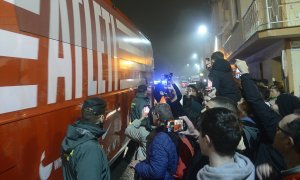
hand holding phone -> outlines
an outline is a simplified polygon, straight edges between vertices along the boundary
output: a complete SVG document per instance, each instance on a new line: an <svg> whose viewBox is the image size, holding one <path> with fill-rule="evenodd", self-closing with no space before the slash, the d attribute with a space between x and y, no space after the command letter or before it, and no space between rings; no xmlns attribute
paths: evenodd
<svg viewBox="0 0 300 180"><path fill-rule="evenodd" d="M149 112L150 110L149 106L145 106L143 109L143 115L144 117L148 117Z"/></svg>
<svg viewBox="0 0 300 180"><path fill-rule="evenodd" d="M170 132L177 132L184 131L186 128L186 126L183 120L182 119L178 119L176 120L172 120L168 121L167 128L169 133Z"/></svg>

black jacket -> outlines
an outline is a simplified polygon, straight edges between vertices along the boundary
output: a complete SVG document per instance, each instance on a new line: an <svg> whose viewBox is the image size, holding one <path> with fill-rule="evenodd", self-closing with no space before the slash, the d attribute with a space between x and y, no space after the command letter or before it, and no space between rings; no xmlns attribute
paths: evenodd
<svg viewBox="0 0 300 180"><path fill-rule="evenodd" d="M267 163L271 164L279 175L281 170L284 170L286 167L283 157L277 150L272 147L274 140L277 128L278 123L282 118L265 103L255 83L251 78L249 74L244 74L241 76L241 80L242 85L244 98L251 107L253 111L255 118L257 124L260 132L259 144L256 151L254 163L256 165Z"/></svg>
<svg viewBox="0 0 300 180"><path fill-rule="evenodd" d="M202 102L195 97L196 96L191 96L188 98L185 94L183 97L183 108L184 112L189 119L195 124L197 120L197 119L200 115L203 108Z"/></svg>
<svg viewBox="0 0 300 180"><path fill-rule="evenodd" d="M97 139L102 136L106 132L95 124L91 124L87 122L78 121L68 127L67 134L62 143L62 160L63 176L65 180L75 180L73 179L83 180L87 179L92 180L110 180L110 170L108 165L108 161L106 156Z"/></svg>
<svg viewBox="0 0 300 180"><path fill-rule="evenodd" d="M209 78L212 82L212 86L216 88L216 96L220 96L227 97L237 102L241 99L241 94L236 83L233 78L232 71L229 62L223 59L216 59L209 74Z"/></svg>

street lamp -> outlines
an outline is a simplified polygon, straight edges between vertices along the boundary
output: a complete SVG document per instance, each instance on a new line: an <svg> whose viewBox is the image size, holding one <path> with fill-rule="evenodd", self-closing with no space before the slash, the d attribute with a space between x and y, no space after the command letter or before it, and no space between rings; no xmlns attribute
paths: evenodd
<svg viewBox="0 0 300 180"><path fill-rule="evenodd" d="M198 34L199 34L203 35L207 33L207 27L204 25L200 25L198 28Z"/></svg>
<svg viewBox="0 0 300 180"><path fill-rule="evenodd" d="M192 55L192 59L197 59L198 57L197 53L193 53Z"/></svg>

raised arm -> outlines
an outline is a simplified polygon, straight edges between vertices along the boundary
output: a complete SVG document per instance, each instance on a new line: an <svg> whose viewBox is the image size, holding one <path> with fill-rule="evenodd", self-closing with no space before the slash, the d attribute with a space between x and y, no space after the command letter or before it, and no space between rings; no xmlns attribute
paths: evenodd
<svg viewBox="0 0 300 180"><path fill-rule="evenodd" d="M277 125L281 118L278 114L271 109L264 101L256 85L252 79L251 78L249 72L248 67L245 61L237 60L236 64L239 69L240 70L242 75L241 78L243 91L245 99L252 109L260 127L262 135L261 137L267 142L272 143L274 139Z"/></svg>

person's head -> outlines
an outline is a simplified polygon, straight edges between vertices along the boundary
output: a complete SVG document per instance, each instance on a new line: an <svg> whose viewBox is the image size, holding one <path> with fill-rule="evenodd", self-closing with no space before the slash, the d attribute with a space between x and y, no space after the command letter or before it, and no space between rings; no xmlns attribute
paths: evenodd
<svg viewBox="0 0 300 180"><path fill-rule="evenodd" d="M287 115L292 114L295 110L300 109L300 100L296 97L286 93L283 93L276 98L275 102L278 107L278 111L281 116L283 117Z"/></svg>
<svg viewBox="0 0 300 180"><path fill-rule="evenodd" d="M201 150L203 154L209 156L211 152L215 152L222 156L233 156L241 138L242 134L242 129L239 122L238 118L235 113L227 109L223 108L214 108L206 111L203 114L201 122L197 122L197 129L200 133L198 141L200 145Z"/></svg>
<svg viewBox="0 0 300 180"><path fill-rule="evenodd" d="M210 71L213 65L215 60L214 59L206 58L205 59L205 65L206 69Z"/></svg>
<svg viewBox="0 0 300 180"><path fill-rule="evenodd" d="M214 52L211 56L211 59L215 60L220 59L224 59L224 54L222 52L218 51Z"/></svg>
<svg viewBox="0 0 300 180"><path fill-rule="evenodd" d="M106 102L102 99L95 97L94 98L90 98L84 101L81 112L82 112L82 121L86 121L91 123L94 124L102 124L105 118L106 106L107 106Z"/></svg>
<svg viewBox="0 0 300 180"><path fill-rule="evenodd" d="M252 115L253 113L251 108L248 104L244 99L245 98L241 98L241 100L239 101L237 106L238 112L239 117L248 117Z"/></svg>
<svg viewBox="0 0 300 180"><path fill-rule="evenodd" d="M279 96L281 92L280 91L278 87L274 85L273 84L270 88L270 98L275 98Z"/></svg>
<svg viewBox="0 0 300 180"><path fill-rule="evenodd" d="M152 117L153 125L158 127L165 124L168 120L170 120L174 119L170 106L166 103L159 103L155 105L152 112Z"/></svg>
<svg viewBox="0 0 300 180"><path fill-rule="evenodd" d="M296 154L300 155L300 114L294 114L296 113L285 116L280 122L279 121L277 132L275 136L274 143L274 147L280 152L284 155L291 155L296 153Z"/></svg>
<svg viewBox="0 0 300 180"><path fill-rule="evenodd" d="M147 86L145 85L139 85L137 89L137 92L140 93L146 93L147 91Z"/></svg>
<svg viewBox="0 0 300 180"><path fill-rule="evenodd" d="M238 111L237 108L236 103L232 100L226 97L218 96L216 97L215 97L211 99L207 102L205 103L205 107L206 109L210 109L214 108L219 107L225 108L235 113L236 115Z"/></svg>
<svg viewBox="0 0 300 180"><path fill-rule="evenodd" d="M270 89L269 91L268 87L262 85L258 85L258 88L261 94L265 101L269 99L270 95Z"/></svg>
<svg viewBox="0 0 300 180"><path fill-rule="evenodd" d="M197 90L196 86L192 85L188 85L186 89L188 97L189 96L196 96L194 97L198 96L198 88Z"/></svg>

